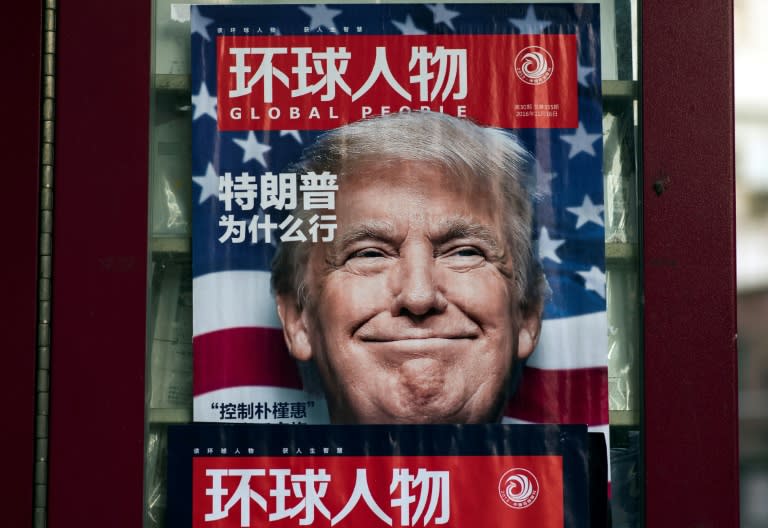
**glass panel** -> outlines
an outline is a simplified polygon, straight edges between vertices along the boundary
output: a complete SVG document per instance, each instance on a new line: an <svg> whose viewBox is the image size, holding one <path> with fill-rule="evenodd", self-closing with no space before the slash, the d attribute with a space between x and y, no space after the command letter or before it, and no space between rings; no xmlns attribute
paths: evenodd
<svg viewBox="0 0 768 528"><path fill-rule="evenodd" d="M192 409L191 217L191 173L190 34L189 5L174 4L169 0L155 0L153 111L151 117L152 154L150 171L151 237L151 271L147 373L147 435L145 469L145 527L164 527L166 472L165 468L167 424L191 422ZM640 507L639 425L642 398L640 372L641 330L639 254L638 163L637 0L601 0L601 46L602 44L605 205L607 297L609 331L608 342L611 477L613 527L639 527ZM246 3L250 2L207 2L212 3Z"/></svg>

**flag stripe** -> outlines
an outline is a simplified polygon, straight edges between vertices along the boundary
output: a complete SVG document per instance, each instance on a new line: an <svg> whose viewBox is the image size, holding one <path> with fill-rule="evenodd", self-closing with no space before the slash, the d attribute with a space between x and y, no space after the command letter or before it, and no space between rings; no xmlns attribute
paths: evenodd
<svg viewBox="0 0 768 528"><path fill-rule="evenodd" d="M270 290L270 273L266 271L222 271L222 272L206 274L193 279L193 335L196 336L228 328L251 327L280 328L281 326Z"/></svg>
<svg viewBox="0 0 768 528"><path fill-rule="evenodd" d="M221 388L251 385L263 385L298 389L302 386L295 362L289 355L283 340L282 331L277 329L249 327L251 328L237 328L214 332L193 338L194 356L194 372L199 375L194 375L194 394L198 395Z"/></svg>
<svg viewBox="0 0 768 528"><path fill-rule="evenodd" d="M545 319L542 324L542 331L538 346L527 362L527 366L539 369L548 370L577 369L585 368L604 367L607 363L607 320L606 311L584 315L553 319Z"/></svg>
<svg viewBox="0 0 768 528"><path fill-rule="evenodd" d="M597 368L564 370L545 370L530 368L525 369L518 389L508 406L504 415L534 422L551 423L581 423L591 425L608 424L607 399L607 382L608 370L606 366Z"/></svg>

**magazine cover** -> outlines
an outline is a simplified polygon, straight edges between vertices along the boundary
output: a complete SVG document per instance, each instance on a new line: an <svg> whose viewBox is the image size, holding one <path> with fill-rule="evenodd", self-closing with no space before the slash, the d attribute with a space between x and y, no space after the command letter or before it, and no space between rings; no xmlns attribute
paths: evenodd
<svg viewBox="0 0 768 528"><path fill-rule="evenodd" d="M221 423L535 423L588 424L590 431L608 431L601 87L598 6L594 4L454 4L300 5L191 6L193 176L193 301L194 421Z"/></svg>
<svg viewBox="0 0 768 528"><path fill-rule="evenodd" d="M169 427L169 496L166 522L169 527L220 528L324 526L357 527L429 526L433 527L498 526L534 526L544 528L582 528L604 526L590 522L590 495L600 490L590 490L587 430L584 425L414 425L311 426L220 424L192 424Z"/></svg>

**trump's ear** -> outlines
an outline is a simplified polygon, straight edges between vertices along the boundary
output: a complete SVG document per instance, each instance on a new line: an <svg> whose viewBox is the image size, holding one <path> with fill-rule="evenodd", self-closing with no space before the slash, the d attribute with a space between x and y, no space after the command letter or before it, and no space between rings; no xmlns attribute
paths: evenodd
<svg viewBox="0 0 768 528"><path fill-rule="evenodd" d="M518 359L526 359L534 350L538 342L541 330L542 307L527 310L523 315L518 334Z"/></svg>
<svg viewBox="0 0 768 528"><path fill-rule="evenodd" d="M287 346L292 357L300 361L309 361L312 357L312 353L308 329L306 324L304 311L299 308L294 297L287 295L277 295L277 302L278 314L282 324L284 337Z"/></svg>

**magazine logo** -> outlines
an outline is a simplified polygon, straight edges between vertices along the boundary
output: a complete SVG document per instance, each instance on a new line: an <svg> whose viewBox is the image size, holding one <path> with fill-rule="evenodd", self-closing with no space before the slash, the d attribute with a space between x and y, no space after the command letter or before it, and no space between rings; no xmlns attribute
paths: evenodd
<svg viewBox="0 0 768 528"><path fill-rule="evenodd" d="M432 111L460 117L470 116L481 124L505 128L574 128L578 127L576 35L532 35L238 35L217 37L217 75L216 98L218 130L223 131L288 130L324 130L383 114L414 111ZM509 87L503 98L497 97L499 85ZM514 67L494 68L494 64L506 64ZM546 91L539 87L546 82Z"/></svg>
<svg viewBox="0 0 768 528"><path fill-rule="evenodd" d="M536 46L528 46L519 52L515 59L515 70L517 75L520 80L527 84L534 85L538 85L546 83L552 75L554 68L554 62L549 52L542 47Z"/></svg>
<svg viewBox="0 0 768 528"><path fill-rule="evenodd" d="M535 501L539 494L539 483L535 476L531 471L521 468L514 468L505 472L500 479L498 487L501 500L508 506L515 509L522 509L527 508Z"/></svg>

